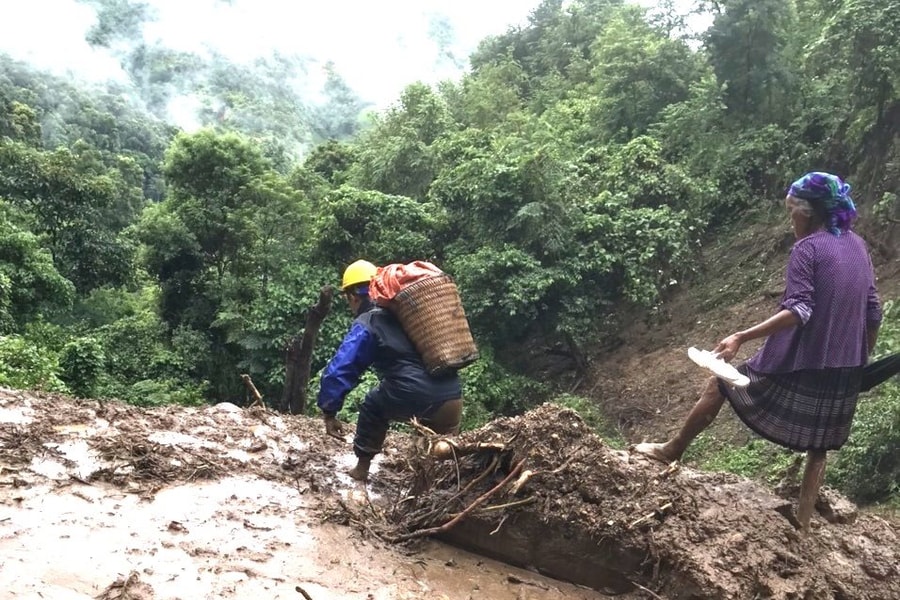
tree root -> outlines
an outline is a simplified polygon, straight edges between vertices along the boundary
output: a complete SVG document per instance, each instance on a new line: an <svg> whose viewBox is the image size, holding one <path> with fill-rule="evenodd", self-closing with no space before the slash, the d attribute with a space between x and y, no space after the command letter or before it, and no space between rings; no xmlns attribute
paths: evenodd
<svg viewBox="0 0 900 600"><path fill-rule="evenodd" d="M473 502L463 511L439 527L434 527L426 529L422 529L398 536L391 541L398 542L402 542L417 538L444 533L448 531L453 527L464 519L470 513L506 486L512 478L518 475L522 468L524 461L520 461L501 482L492 488Z"/></svg>
<svg viewBox="0 0 900 600"><path fill-rule="evenodd" d="M568 468L571 463L583 453L583 446L578 447L553 468L524 469L530 455L528 450L513 445L520 432L515 432L507 440L496 442L463 442L437 433L414 418L410 423L416 434L411 453L404 458L399 458L400 480L406 484L398 493L390 507L368 505L368 509L357 512L341 503L353 524L380 540L392 543L403 543L447 532L468 517L476 515L497 520L497 532L514 511L539 500L538 496L521 497L522 491L530 480L537 476L558 474ZM490 488L485 491L486 482L491 481Z"/></svg>

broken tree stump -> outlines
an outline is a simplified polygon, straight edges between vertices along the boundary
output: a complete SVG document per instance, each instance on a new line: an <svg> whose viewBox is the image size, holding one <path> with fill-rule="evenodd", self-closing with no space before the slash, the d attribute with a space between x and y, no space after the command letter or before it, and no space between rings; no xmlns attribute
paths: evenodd
<svg viewBox="0 0 900 600"><path fill-rule="evenodd" d="M295 335L290 341L287 348L284 390L279 407L279 411L294 414L301 414L305 412L313 349L321 325L330 310L334 292L333 286L324 286L320 291L318 302L309 309L307 313L305 326L302 334Z"/></svg>
<svg viewBox="0 0 900 600"><path fill-rule="evenodd" d="M249 374L242 374L241 377L247 390L249 397L253 400L247 407L264 406L262 396L255 386Z"/></svg>

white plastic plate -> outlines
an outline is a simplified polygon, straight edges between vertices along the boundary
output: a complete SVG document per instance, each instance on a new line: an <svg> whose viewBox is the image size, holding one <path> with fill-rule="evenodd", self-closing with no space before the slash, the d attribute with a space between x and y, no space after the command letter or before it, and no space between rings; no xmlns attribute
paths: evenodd
<svg viewBox="0 0 900 600"><path fill-rule="evenodd" d="M688 350L688 357L699 366L708 370L718 377L737 387L746 387L750 382L749 378L741 373L734 367L718 357L715 353L704 350L700 350L691 346Z"/></svg>

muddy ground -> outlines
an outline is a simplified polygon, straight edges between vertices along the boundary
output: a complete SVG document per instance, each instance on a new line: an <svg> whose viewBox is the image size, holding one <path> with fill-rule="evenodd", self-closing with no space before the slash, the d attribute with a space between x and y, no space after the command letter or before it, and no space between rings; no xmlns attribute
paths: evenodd
<svg viewBox="0 0 900 600"><path fill-rule="evenodd" d="M742 478L662 465L607 446L571 411L547 405L516 418L502 419L454 439L461 449L482 443L499 446L447 461L435 461L407 436L394 433L367 486L356 485L339 472L353 463L348 444L325 437L320 421L222 405L197 409L178 407L147 409L0 390L0 596L12 598L417 598L657 598L900 599L900 538L895 524L859 513L838 498L822 498L822 514L814 517L812 537L802 538L791 523L791 502ZM434 535L516 565L511 566L449 547L420 534L462 516L457 526ZM593 589L562 582L545 576L568 579Z"/></svg>
<svg viewBox="0 0 900 600"><path fill-rule="evenodd" d="M575 412L546 404L520 417L496 420L484 428L459 436L460 445L491 442L504 444L500 469L453 503L459 488L485 472L488 453L423 469L435 484L423 501L408 501L399 520L395 515L389 521L404 523L403 515L420 512L422 506L444 505L451 516L496 487L498 481L518 466L531 475L520 488L502 487L464 525L447 535L453 540L613 594L641 590L649 597L671 598L883 599L900 598L900 539L896 525L877 517L859 514L853 505L828 489L821 495L811 537L802 537L794 527L795 489L786 485L784 498L749 480L730 475L698 472L675 465L666 466L625 451L615 451L594 435ZM409 461L400 461L386 460L377 490L386 495L418 480L409 476Z"/></svg>
<svg viewBox="0 0 900 600"><path fill-rule="evenodd" d="M0 599L173 599L226 598L386 600L422 598L524 600L593 600L607 596L427 539L413 547L386 544L341 524L347 521L344 507L363 506L379 497L341 473L354 463L349 446L325 436L320 420L290 417L224 404L201 408L172 407L143 409L112 402L104 404L0 388ZM376 461L373 482L381 475ZM400 450L389 446L388 457Z"/></svg>

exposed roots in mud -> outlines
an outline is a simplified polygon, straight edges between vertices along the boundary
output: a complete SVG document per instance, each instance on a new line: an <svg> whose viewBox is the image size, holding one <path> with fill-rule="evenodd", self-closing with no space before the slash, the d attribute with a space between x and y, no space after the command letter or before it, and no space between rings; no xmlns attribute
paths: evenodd
<svg viewBox="0 0 900 600"><path fill-rule="evenodd" d="M111 462L112 466L101 468L91 474L89 481L102 481L122 487L133 486L136 482L152 491L176 481L186 481L211 480L226 476L238 468L237 461L221 457L213 458L198 451L185 447L148 443L146 437L132 436L103 437L91 440L90 445L104 460Z"/></svg>
<svg viewBox="0 0 900 600"><path fill-rule="evenodd" d="M522 460L510 469L508 473L504 473L500 466L506 461L502 450L493 450L460 459L455 464L455 475L452 470L433 478L439 464L433 457L422 455L409 461L409 465L416 474L413 487L419 491L415 494L405 493L386 511L379 511L368 501L369 511L360 514L341 500L341 506L348 514L351 521L382 540L394 543L400 543L427 536L445 533L470 515L510 509L530 503L534 499L510 500L515 495L514 478L521 473L523 465ZM468 495L484 481L489 481L494 485L473 500ZM461 488L463 480L469 474L472 478ZM421 482L430 480L431 487L424 487ZM452 478L456 484L447 485ZM489 504L490 500L500 504ZM416 471L415 462L420 469Z"/></svg>
<svg viewBox="0 0 900 600"><path fill-rule="evenodd" d="M517 443L521 429L501 442L482 439L474 432L456 439L438 435L414 420L411 424L417 435L406 456L385 463L377 487L394 493L389 507L379 509L366 497L364 511L340 501L348 521L381 540L392 543L402 543L424 537L446 534L466 518L488 519L497 522L492 534L500 530L515 511L538 502L538 496L527 494L528 485L542 486L564 474L574 461L587 459L590 452L584 443L571 448L551 449L550 445L526 448ZM625 530L641 529L662 520L673 507L672 502L662 503L624 525ZM647 484L656 485L679 469L674 463ZM645 490L639 485L628 500L634 503Z"/></svg>
<svg viewBox="0 0 900 600"><path fill-rule="evenodd" d="M547 404L521 417L498 419L481 429L446 439L417 426L418 437L402 452L385 459L370 485L378 500L341 501L343 520L388 543L405 543L434 535L518 565L535 567L547 574L611 593L638 593L652 597L683 598L808 597L835 598L834 591L854 580L853 588L867 598L900 597L896 583L882 566L900 558L896 533L887 522L871 519L862 527L830 518L811 536L804 538L791 522L793 504L754 483L732 475L695 472L676 463L666 466L629 452L612 449L592 433L575 412ZM864 558L847 547L851 538L858 549L874 542L879 550Z"/></svg>

